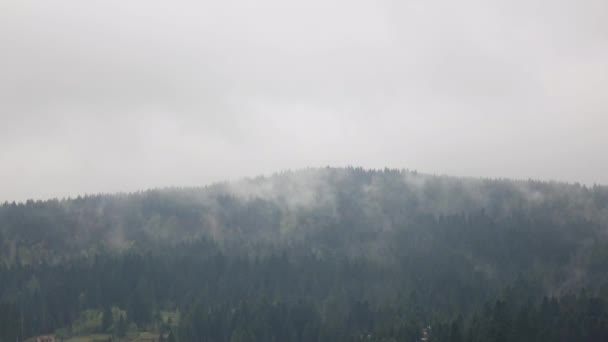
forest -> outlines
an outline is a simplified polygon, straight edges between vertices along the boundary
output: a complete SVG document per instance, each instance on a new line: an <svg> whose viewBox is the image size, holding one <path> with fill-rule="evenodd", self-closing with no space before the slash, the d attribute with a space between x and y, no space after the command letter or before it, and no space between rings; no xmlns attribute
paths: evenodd
<svg viewBox="0 0 608 342"><path fill-rule="evenodd" d="M158 189L131 193L85 195L73 198L4 203L0 207L0 342L24 341L35 336L52 334L62 341L95 334L112 341L132 341L144 331L160 341L274 341L278 342L339 341L435 341L439 342L608 341L608 187L530 180L466 178L424 174L409 169L310 168L200 187Z"/></svg>

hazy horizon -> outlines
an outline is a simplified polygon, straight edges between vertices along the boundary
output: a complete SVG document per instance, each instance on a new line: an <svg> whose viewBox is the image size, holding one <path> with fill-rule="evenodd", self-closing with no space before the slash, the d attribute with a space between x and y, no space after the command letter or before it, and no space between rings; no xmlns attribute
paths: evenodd
<svg viewBox="0 0 608 342"><path fill-rule="evenodd" d="M0 8L0 202L75 196L80 194L125 192L170 186L195 186L306 167L349 166L380 169L385 167L456 176L550 180L608 185L608 96L608 2L597 0L573 1L410 1L280 1L276 0L211 2L109 1L98 3L63 0L53 2L5 1Z"/></svg>
<svg viewBox="0 0 608 342"><path fill-rule="evenodd" d="M217 186L222 188L227 186L234 191L237 197L243 197L242 192L250 189L251 185L247 182L254 181L272 182L275 177L281 177L290 174L294 176L303 171L322 171L327 169L340 170L356 169L361 168L366 171L373 172L379 172L385 169L409 173L424 177L437 177L442 178L446 177L453 180L466 181L508 181L515 185L519 184L523 189L531 183L528 182L539 182L547 184L551 184L573 186L580 186L591 188L595 186L608 187L608 185L599 183L587 184L576 181L573 182L551 179L493 177L456 175L426 172L414 169L404 168L364 168L357 166L350 165L337 167L328 165L321 167L310 167L295 169L288 169L278 170L271 173L263 173L232 178L226 178L198 184L168 185L134 189L127 189L112 191L107 191L89 192L68 194L63 196L34 197L19 199L12 199L0 201L0 205L14 203L25 203L29 201L68 200L84 197L99 196L129 195L154 191L167 191L191 189L196 189L207 190ZM257 189L262 193L261 198L265 197L264 189ZM298 185L305 188L309 186L304 183ZM314 184L310 187L318 186L318 184ZM241 186L245 186L245 189L240 189ZM252 197L257 197L257 195L252 195Z"/></svg>

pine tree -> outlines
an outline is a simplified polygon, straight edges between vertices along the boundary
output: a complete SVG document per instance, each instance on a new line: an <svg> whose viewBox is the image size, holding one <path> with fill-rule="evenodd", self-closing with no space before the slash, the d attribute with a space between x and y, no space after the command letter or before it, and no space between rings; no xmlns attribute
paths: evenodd
<svg viewBox="0 0 608 342"><path fill-rule="evenodd" d="M118 322L115 326L115 335L119 337L123 337L126 335L127 329L127 323L125 319L124 315L121 314Z"/></svg>
<svg viewBox="0 0 608 342"><path fill-rule="evenodd" d="M102 323L101 328L103 332L107 332L113 324L113 320L111 307L107 305L103 312Z"/></svg>

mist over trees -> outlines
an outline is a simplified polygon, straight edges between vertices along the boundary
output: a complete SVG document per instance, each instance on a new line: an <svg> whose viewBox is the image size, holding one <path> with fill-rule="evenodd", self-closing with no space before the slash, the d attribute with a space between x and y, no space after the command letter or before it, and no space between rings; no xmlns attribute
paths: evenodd
<svg viewBox="0 0 608 342"><path fill-rule="evenodd" d="M87 311L100 315L98 330L122 337L131 326L154 331L174 341L418 341L426 331L433 341L604 341L608 335L608 187L550 182L478 179L429 175L407 170L366 170L359 168L326 168L302 170L198 188L172 188L128 194L86 196L70 199L5 203L0 209L0 341L13 341L42 333L70 330ZM179 313L179 319L168 323L165 312Z"/></svg>

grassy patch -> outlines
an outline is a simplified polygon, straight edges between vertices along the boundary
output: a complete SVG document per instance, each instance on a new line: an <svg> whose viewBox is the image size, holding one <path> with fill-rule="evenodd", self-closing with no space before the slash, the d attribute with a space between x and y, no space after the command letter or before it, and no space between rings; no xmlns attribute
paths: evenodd
<svg viewBox="0 0 608 342"><path fill-rule="evenodd" d="M95 342L108 341L111 337L111 335L107 334L92 334L90 335L86 335L73 337L68 339L64 340L64 342Z"/></svg>
<svg viewBox="0 0 608 342"><path fill-rule="evenodd" d="M151 339L157 340L160 334L148 332L142 332L134 339L130 341L135 342L148 341Z"/></svg>
<svg viewBox="0 0 608 342"><path fill-rule="evenodd" d="M180 316L180 312L178 311L161 311L161 315L163 322L169 323L170 319L172 327L173 326L177 326L179 322Z"/></svg>
<svg viewBox="0 0 608 342"><path fill-rule="evenodd" d="M110 339L111 335L107 334L92 334L88 335L76 336L64 340L64 342L104 342ZM151 339L157 340L159 336L157 333L149 332L139 332L141 333L130 334L123 339L114 339L114 341L137 342L148 341Z"/></svg>

